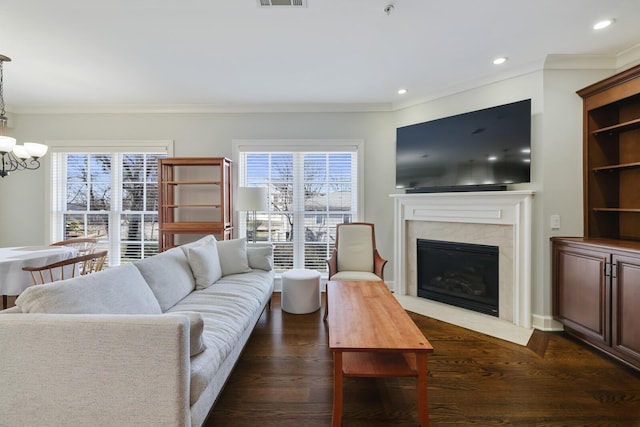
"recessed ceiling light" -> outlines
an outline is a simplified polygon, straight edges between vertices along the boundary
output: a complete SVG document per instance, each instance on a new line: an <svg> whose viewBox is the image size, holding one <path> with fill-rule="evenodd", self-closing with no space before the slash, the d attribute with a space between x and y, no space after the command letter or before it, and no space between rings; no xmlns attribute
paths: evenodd
<svg viewBox="0 0 640 427"><path fill-rule="evenodd" d="M600 21L595 24L594 23L593 29L596 30L600 30L609 27L615 21L612 19L606 19Z"/></svg>
<svg viewBox="0 0 640 427"><path fill-rule="evenodd" d="M504 63L508 60L507 59L506 57L498 57L494 59L493 62L494 65L499 65Z"/></svg>
<svg viewBox="0 0 640 427"><path fill-rule="evenodd" d="M407 89L403 88L399 89L398 89L397 93L400 95L403 95L407 93L408 91Z"/></svg>

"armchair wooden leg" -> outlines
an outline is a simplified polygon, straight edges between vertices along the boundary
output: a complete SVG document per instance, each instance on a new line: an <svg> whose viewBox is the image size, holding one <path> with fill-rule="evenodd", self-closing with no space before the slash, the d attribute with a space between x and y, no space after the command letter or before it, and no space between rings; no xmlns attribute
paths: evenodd
<svg viewBox="0 0 640 427"><path fill-rule="evenodd" d="M325 301L325 309L323 319L323 321L327 321L326 320L328 316L328 299L326 296Z"/></svg>

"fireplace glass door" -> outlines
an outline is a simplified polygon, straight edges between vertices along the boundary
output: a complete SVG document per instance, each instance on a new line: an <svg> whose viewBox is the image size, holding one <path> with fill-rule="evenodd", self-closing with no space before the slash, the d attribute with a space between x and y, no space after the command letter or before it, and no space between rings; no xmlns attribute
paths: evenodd
<svg viewBox="0 0 640 427"><path fill-rule="evenodd" d="M418 238L417 245L418 296L440 302L498 317L498 297L499 285L498 270L499 248L495 246L439 241Z"/></svg>

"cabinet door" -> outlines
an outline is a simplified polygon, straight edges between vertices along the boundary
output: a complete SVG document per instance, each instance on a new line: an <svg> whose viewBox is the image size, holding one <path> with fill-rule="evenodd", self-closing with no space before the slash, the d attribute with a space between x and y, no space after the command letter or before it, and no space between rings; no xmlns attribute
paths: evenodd
<svg viewBox="0 0 640 427"><path fill-rule="evenodd" d="M637 313L640 306L640 258L614 254L612 260L614 264L612 286L612 346L619 356L640 367L640 318Z"/></svg>
<svg viewBox="0 0 640 427"><path fill-rule="evenodd" d="M610 287L604 270L611 256L607 253L569 245L554 244L554 253L553 277L554 283L554 316L575 334L599 346L610 346Z"/></svg>

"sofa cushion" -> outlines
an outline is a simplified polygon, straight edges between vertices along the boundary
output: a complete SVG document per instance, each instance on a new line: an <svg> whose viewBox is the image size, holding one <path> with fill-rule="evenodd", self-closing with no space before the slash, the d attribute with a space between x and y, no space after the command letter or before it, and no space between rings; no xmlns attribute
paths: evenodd
<svg viewBox="0 0 640 427"><path fill-rule="evenodd" d="M238 239L226 240L217 242L217 246L220 263L223 276L234 274L245 273L251 271L247 257L246 238L240 238Z"/></svg>
<svg viewBox="0 0 640 427"><path fill-rule="evenodd" d="M217 246L215 238L200 245L190 247L186 249L187 257L193 273L197 290L205 289L222 277L222 271L218 254Z"/></svg>
<svg viewBox="0 0 640 427"><path fill-rule="evenodd" d="M203 290L192 293L172 308L169 312L194 311L200 313L204 321L204 328L203 337L206 347L205 351L191 359L190 403L193 404L207 387L220 367L238 344L245 329L254 327L250 322L253 315L270 296L273 290L274 273L256 269L248 273L226 276L220 279L215 285Z"/></svg>
<svg viewBox="0 0 640 427"><path fill-rule="evenodd" d="M182 249L178 247L135 262L134 265L138 268L157 299L163 312L167 310L195 289L195 280L188 262L187 258Z"/></svg>
<svg viewBox="0 0 640 427"><path fill-rule="evenodd" d="M134 266L129 264L95 273L61 281L53 282L48 284L29 287L17 298L16 303L23 313L91 314L161 314L160 305L139 271Z"/></svg>
<svg viewBox="0 0 640 427"><path fill-rule="evenodd" d="M202 317L199 313L191 311L175 311L173 312L165 313L165 315L179 315L187 317L189 319L190 329L190 356L192 357L201 353L206 347L203 340L202 335L204 328L204 323Z"/></svg>
<svg viewBox="0 0 640 427"><path fill-rule="evenodd" d="M247 255L249 267L252 269L259 269L267 271L271 271L273 268L273 264L274 260L273 255L273 244L253 244L251 245L247 245Z"/></svg>

